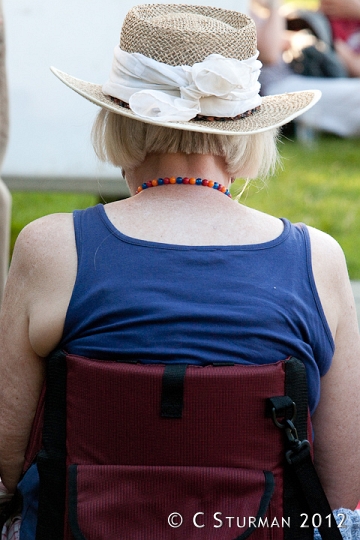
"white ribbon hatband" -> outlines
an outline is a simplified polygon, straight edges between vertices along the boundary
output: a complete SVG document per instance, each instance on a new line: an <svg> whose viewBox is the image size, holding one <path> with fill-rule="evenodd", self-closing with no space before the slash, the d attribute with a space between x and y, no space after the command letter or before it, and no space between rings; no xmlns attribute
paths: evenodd
<svg viewBox="0 0 360 540"><path fill-rule="evenodd" d="M116 46L110 79L102 86L103 93L128 103L132 111L141 118L159 122L180 121L188 121L198 115L233 118L257 107L261 104L259 76L262 64L256 56L242 61L217 54L210 55L203 61L192 66L171 66L151 59L139 53L127 53Z"/></svg>

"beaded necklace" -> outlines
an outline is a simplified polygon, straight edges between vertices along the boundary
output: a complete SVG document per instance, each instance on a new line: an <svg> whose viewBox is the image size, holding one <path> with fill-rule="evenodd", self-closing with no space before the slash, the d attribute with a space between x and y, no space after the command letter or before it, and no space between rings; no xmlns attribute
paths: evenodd
<svg viewBox="0 0 360 540"><path fill-rule="evenodd" d="M154 179L150 181L145 182L137 188L135 195L146 189L153 187L164 185L176 184L195 185L208 187L219 191L231 198L231 194L227 188L220 183L205 179L198 178L178 177L168 177L164 178Z"/></svg>

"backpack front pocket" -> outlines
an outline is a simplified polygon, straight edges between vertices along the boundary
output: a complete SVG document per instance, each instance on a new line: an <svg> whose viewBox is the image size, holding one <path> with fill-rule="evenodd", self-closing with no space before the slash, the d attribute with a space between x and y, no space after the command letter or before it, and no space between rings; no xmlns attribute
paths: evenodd
<svg viewBox="0 0 360 540"><path fill-rule="evenodd" d="M94 465L70 465L69 470L69 517L71 530L76 540L170 540L175 539L198 540L230 540L247 538L261 527L261 536L255 533L254 538L272 539L271 524L272 517L268 513L269 504L274 491L274 478L272 473L265 471L258 471L236 468L169 466L126 466Z"/></svg>

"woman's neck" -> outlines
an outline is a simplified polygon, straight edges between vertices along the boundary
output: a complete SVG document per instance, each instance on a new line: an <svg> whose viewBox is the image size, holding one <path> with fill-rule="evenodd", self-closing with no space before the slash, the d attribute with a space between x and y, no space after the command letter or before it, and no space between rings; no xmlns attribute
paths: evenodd
<svg viewBox="0 0 360 540"><path fill-rule="evenodd" d="M212 180L220 183L229 188L231 180L229 172L227 170L225 161L223 157L210 155L176 153L178 154L154 154L148 155L142 164L135 169L125 171L126 179L131 195L135 194L137 187L145 182L155 179L174 176L179 177L192 177Z"/></svg>

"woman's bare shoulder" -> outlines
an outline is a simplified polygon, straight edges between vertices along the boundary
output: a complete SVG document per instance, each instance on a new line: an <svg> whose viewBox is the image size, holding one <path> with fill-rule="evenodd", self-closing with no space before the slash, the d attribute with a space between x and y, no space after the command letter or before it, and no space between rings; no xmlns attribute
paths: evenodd
<svg viewBox="0 0 360 540"><path fill-rule="evenodd" d="M348 274L345 256L342 248L336 239L328 234L316 228L308 226L311 245L311 251L313 268L315 272L320 272L324 275L322 277L333 281L333 285L340 284L339 279L348 281Z"/></svg>
<svg viewBox="0 0 360 540"><path fill-rule="evenodd" d="M309 233L311 239L312 247L316 247L316 250L324 250L324 252L328 252L333 255L337 253L340 258L343 254L343 251L339 243L334 237L327 233L321 230L311 226L307 225Z"/></svg>
<svg viewBox="0 0 360 540"><path fill-rule="evenodd" d="M59 213L45 216L34 221L25 226L20 233L15 244L13 259L24 264L29 264L33 267L37 264L43 265L52 260L58 259L72 252L75 248L75 240L72 214Z"/></svg>
<svg viewBox="0 0 360 540"><path fill-rule="evenodd" d="M21 231L18 238L26 237L26 239L46 237L53 235L65 234L73 229L73 214L69 213L54 213L39 218L27 224Z"/></svg>
<svg viewBox="0 0 360 540"><path fill-rule="evenodd" d="M54 348L61 338L66 312L71 296L76 277L77 267L77 256L72 214L53 214L41 218L27 225L18 236L14 251L5 293L4 306L4 314L11 317L13 313L18 320L20 313L29 320L25 338L23 326L21 333L24 339L29 339L33 350L40 356L44 357Z"/></svg>
<svg viewBox="0 0 360 540"><path fill-rule="evenodd" d="M354 299L348 272L346 260L344 253L339 243L331 235L312 227L308 227L311 245L311 253L313 274L318 292L327 320L334 336L337 332L338 326L344 318L344 314L353 314L354 323L356 314L354 304Z"/></svg>
<svg viewBox="0 0 360 540"><path fill-rule="evenodd" d="M11 263L8 282L15 285L21 281L26 287L28 299L31 303L35 297L37 302L46 295L54 296L56 291L64 291L71 290L76 276L77 266L77 255L72 214L52 214L40 218L27 225L20 233L16 242Z"/></svg>

